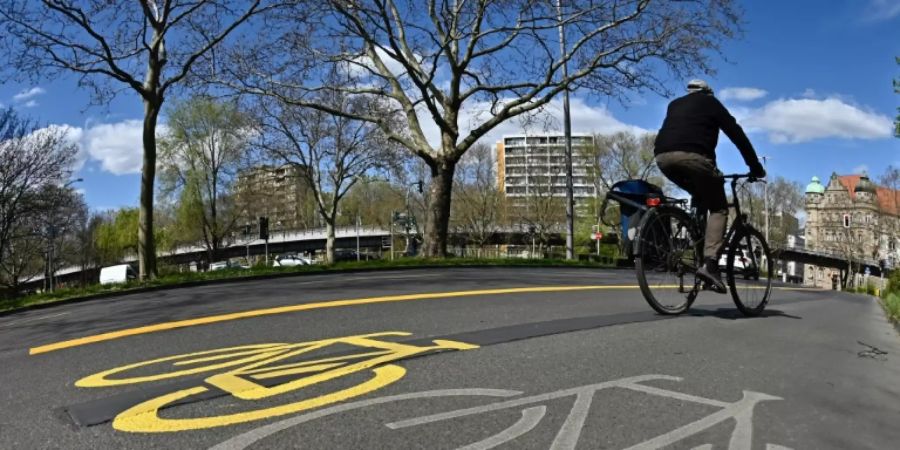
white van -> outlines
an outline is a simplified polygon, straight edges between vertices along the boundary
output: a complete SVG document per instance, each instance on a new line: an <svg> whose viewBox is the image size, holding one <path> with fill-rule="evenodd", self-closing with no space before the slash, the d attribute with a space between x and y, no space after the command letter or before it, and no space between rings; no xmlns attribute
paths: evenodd
<svg viewBox="0 0 900 450"><path fill-rule="evenodd" d="M136 274L130 265L126 264L119 265L101 268L100 275L100 284L102 285L119 283L123 283L136 278Z"/></svg>

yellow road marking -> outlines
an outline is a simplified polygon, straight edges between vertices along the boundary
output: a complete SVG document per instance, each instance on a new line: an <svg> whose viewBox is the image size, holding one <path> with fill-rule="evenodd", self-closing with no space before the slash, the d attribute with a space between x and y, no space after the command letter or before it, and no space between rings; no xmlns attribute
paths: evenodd
<svg viewBox="0 0 900 450"><path fill-rule="evenodd" d="M113 427L119 431L152 433L182 431L218 427L259 420L319 407L368 393L400 380L407 370L393 363L415 355L439 351L477 349L477 345L457 341L436 339L432 345L418 346L382 339L388 337L410 336L409 332L389 331L384 332L288 344L267 344L216 349L161 358L111 369L78 380L75 384L80 387L104 387L154 382L206 372L214 372L196 386L171 392L139 403L118 414L113 420ZM227 409L233 411L223 413L223 409L215 409L211 415L203 417L160 417L160 410L176 402L209 391L211 385L233 397ZM356 385L309 398L298 395L283 397L286 404L271 407L271 402L286 394L303 393L310 386L342 387L327 383L362 372L371 372L371 376ZM354 354L294 362L298 358L314 357L317 350L334 346L352 346L363 351ZM274 385L261 384L254 381L293 375L299 377ZM209 366L183 368L200 362ZM138 372L140 376L128 376L132 372ZM248 349L258 355L248 355Z"/></svg>
<svg viewBox="0 0 900 450"><path fill-rule="evenodd" d="M28 354L33 355L105 341L131 336L200 325L264 316L319 309L383 303L435 299L441 299L485 295L575 291L609 289L636 289L637 285L622 285L592 286L552 286L479 290L414 294L327 301L246 311L156 324L104 333L30 348Z"/></svg>
<svg viewBox="0 0 900 450"><path fill-rule="evenodd" d="M289 404L256 410L210 417L179 419L161 418L158 410L176 401L207 391L206 387L196 387L157 397L132 407L116 416L112 425L116 430L128 432L157 433L193 430L225 426L290 414L334 403L362 395L381 388L398 380L405 375L405 369L393 364L373 368L374 375L372 379L352 387L309 399Z"/></svg>
<svg viewBox="0 0 900 450"><path fill-rule="evenodd" d="M578 286L551 286L478 290L397 295L353 299L326 301L254 310L169 322L114 331L29 348L29 354L33 355L132 336L188 327L256 317L319 309L382 303L437 299L444 299L473 296L549 292L562 292L596 290L610 290L637 289L638 285L582 285ZM801 288L779 288L783 289L803 289Z"/></svg>

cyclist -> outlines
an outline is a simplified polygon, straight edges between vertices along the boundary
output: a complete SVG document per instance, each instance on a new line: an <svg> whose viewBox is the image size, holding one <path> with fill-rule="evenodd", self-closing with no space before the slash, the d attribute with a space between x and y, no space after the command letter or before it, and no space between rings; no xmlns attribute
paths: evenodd
<svg viewBox="0 0 900 450"><path fill-rule="evenodd" d="M694 203L700 210L709 212L705 234L704 262L696 274L716 292L723 293L728 292L719 273L718 257L723 245L728 211L723 175L717 168L715 149L717 145L719 130L723 131L740 151L752 177L763 178L766 174L748 138L736 120L714 96L713 90L705 81L696 79L687 84L687 94L674 100L668 105L667 114L655 141L655 158L658 166L665 176L692 196Z"/></svg>

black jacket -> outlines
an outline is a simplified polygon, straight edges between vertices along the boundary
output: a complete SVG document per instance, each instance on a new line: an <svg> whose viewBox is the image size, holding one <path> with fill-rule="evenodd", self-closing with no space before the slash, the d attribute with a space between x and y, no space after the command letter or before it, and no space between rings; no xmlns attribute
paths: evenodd
<svg viewBox="0 0 900 450"><path fill-rule="evenodd" d="M713 95L697 92L675 99L669 104L666 117L655 141L655 154L673 151L682 151L698 153L716 161L715 150L720 129L725 133L740 151L747 165L752 168L760 165L758 158L748 138L736 120Z"/></svg>

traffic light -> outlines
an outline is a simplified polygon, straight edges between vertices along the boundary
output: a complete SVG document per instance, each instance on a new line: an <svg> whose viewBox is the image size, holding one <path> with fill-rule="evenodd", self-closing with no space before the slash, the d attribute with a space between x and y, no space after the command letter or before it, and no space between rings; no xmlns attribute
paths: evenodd
<svg viewBox="0 0 900 450"><path fill-rule="evenodd" d="M267 240L269 237L269 228L268 230L269 221L268 217L259 217L259 239Z"/></svg>
<svg viewBox="0 0 900 450"><path fill-rule="evenodd" d="M423 186L423 182L424 181L420 180L416 182L418 192L422 194L424 190Z"/></svg>

